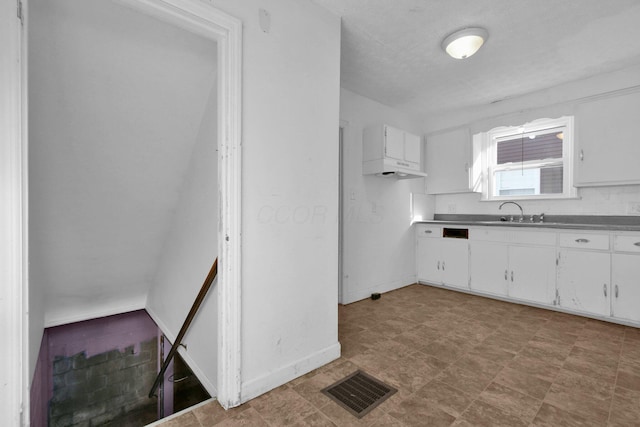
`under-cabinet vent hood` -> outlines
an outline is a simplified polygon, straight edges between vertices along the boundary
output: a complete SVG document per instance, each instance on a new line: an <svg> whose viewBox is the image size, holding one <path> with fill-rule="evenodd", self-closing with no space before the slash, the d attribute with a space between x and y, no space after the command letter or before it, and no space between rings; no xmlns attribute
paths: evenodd
<svg viewBox="0 0 640 427"><path fill-rule="evenodd" d="M385 177L390 177L398 179L409 179L422 178L427 176L427 174L423 172L396 164L396 161L392 159L377 159L379 160L374 160L363 162L363 174L368 175L373 175Z"/></svg>
<svg viewBox="0 0 640 427"><path fill-rule="evenodd" d="M376 125L365 128L363 135L363 174L392 177L399 179L409 179L426 177L428 175L422 171L422 138L399 129L386 125Z"/></svg>

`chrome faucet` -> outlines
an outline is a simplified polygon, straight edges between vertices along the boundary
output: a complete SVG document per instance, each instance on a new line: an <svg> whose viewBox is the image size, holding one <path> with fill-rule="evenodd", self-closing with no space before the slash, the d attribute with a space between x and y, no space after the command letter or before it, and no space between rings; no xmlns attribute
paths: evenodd
<svg viewBox="0 0 640 427"><path fill-rule="evenodd" d="M524 214L523 209L518 203L511 201L505 201L507 202L503 202L499 207L499 209L500 211L505 204L513 204L517 206L520 210L521 211L521 215L519 218L519 222L523 222L524 218ZM511 216L510 220L513 221L513 217Z"/></svg>

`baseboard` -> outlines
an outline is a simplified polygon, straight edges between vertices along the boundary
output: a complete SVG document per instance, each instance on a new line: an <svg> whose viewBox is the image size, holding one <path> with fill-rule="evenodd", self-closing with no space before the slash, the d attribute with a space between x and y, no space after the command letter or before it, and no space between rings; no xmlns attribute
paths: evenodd
<svg viewBox="0 0 640 427"><path fill-rule="evenodd" d="M208 378L193 359L191 358L189 354L184 348L179 347L178 352L188 366L196 376L202 385L210 395L213 398L217 396L217 386L210 382ZM157 315L153 310L148 307L145 309L149 315L153 320L162 332L171 343L175 342L176 336L169 329L166 325Z"/></svg>
<svg viewBox="0 0 640 427"><path fill-rule="evenodd" d="M246 382L242 383L241 401L244 403L260 395L303 375L328 363L339 358L341 349L340 343L336 343L295 362Z"/></svg>
<svg viewBox="0 0 640 427"><path fill-rule="evenodd" d="M373 286L361 289L350 291L349 288L344 296L342 304L348 304L371 297L371 293L384 293L405 287L410 285L416 283L416 276L412 275L398 280L377 284Z"/></svg>

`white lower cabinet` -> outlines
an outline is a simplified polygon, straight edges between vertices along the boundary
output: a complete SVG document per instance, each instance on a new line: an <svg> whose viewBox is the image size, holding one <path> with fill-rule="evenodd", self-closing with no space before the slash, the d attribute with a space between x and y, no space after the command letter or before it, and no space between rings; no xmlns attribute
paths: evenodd
<svg viewBox="0 0 640 427"><path fill-rule="evenodd" d="M468 244L468 240L463 239L441 238L442 282L446 285L463 288L469 288Z"/></svg>
<svg viewBox="0 0 640 427"><path fill-rule="evenodd" d="M558 298L559 305L564 308L576 311L607 316L611 314L610 304L611 290L610 282L611 268L611 256L609 252L602 252L571 249L560 249L557 284Z"/></svg>
<svg viewBox="0 0 640 427"><path fill-rule="evenodd" d="M518 299L547 304L552 304L555 298L556 280L556 251L555 247L545 247L510 246L509 251L508 296Z"/></svg>
<svg viewBox="0 0 640 427"><path fill-rule="evenodd" d="M462 288L468 288L468 241L465 239L445 238L441 237L441 229L433 230L426 228L418 228L417 251L417 270L418 280L438 284ZM425 231L432 231L429 235L425 235Z"/></svg>
<svg viewBox="0 0 640 427"><path fill-rule="evenodd" d="M612 299L612 315L617 318L635 321L640 321L640 255L614 253L612 256L612 284L613 288Z"/></svg>
<svg viewBox="0 0 640 427"><path fill-rule="evenodd" d="M517 299L546 304L552 304L555 297L556 255L555 246L520 246L505 242L475 241L471 240L470 245L470 285L471 289L500 296L506 296ZM512 240L514 236L508 235L506 240Z"/></svg>
<svg viewBox="0 0 640 427"><path fill-rule="evenodd" d="M508 293L508 247L506 243L486 241L470 241L470 289L506 297Z"/></svg>

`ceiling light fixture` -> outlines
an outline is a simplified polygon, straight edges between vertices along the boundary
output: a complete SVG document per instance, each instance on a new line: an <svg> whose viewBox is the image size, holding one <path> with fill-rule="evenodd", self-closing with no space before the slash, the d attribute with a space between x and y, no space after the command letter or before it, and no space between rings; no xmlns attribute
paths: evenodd
<svg viewBox="0 0 640 427"><path fill-rule="evenodd" d="M465 28L451 34L444 39L441 46L451 57L458 59L465 59L476 53L488 38L488 31L482 28L477 27L473 28Z"/></svg>

